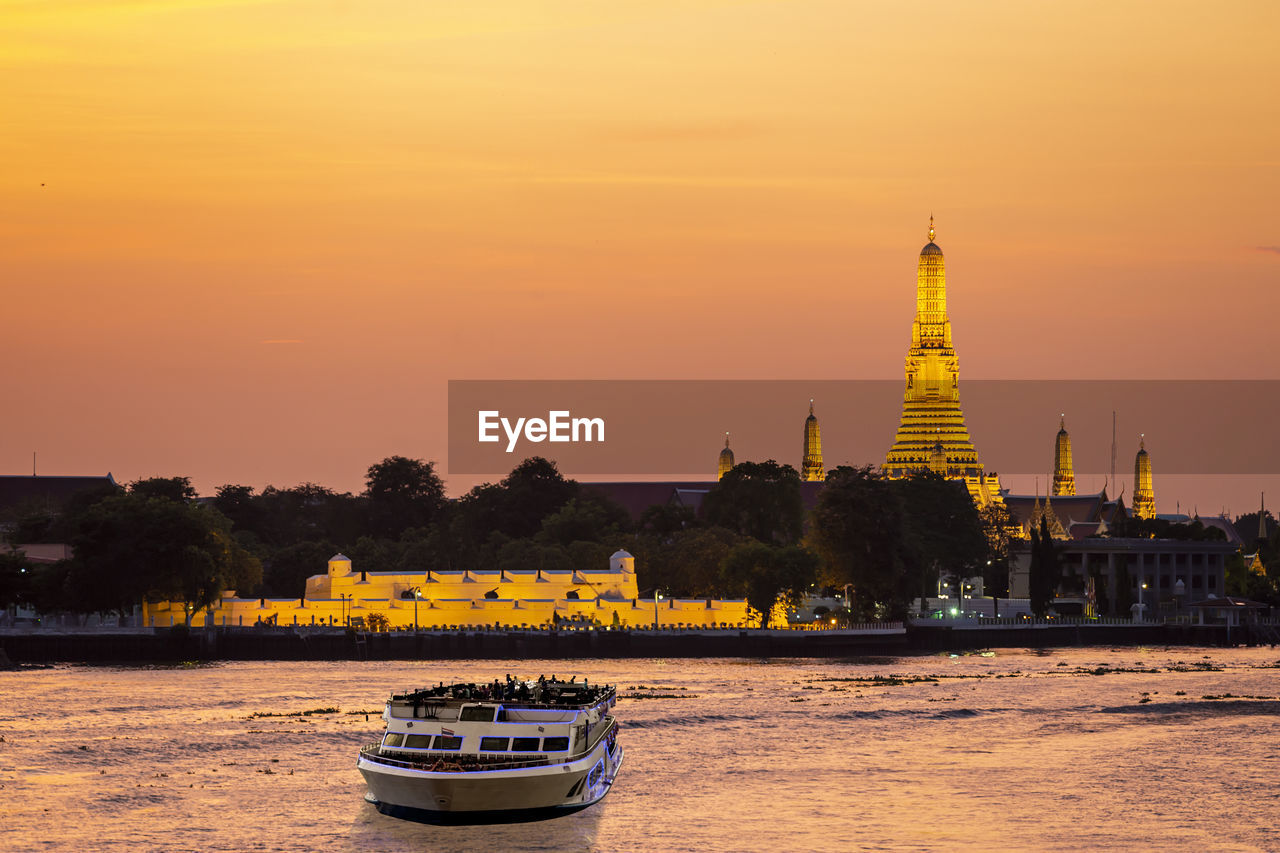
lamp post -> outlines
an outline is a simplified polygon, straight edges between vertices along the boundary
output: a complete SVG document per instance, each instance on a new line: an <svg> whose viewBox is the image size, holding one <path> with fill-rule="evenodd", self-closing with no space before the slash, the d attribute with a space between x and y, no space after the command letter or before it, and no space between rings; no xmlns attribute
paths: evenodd
<svg viewBox="0 0 1280 853"><path fill-rule="evenodd" d="M654 628L656 631L659 627L659 620L658 603L663 597L655 587L654 598Z"/></svg>
<svg viewBox="0 0 1280 853"><path fill-rule="evenodd" d="M991 573L992 560L988 559L986 562L987 570L983 579L984 581L983 598L986 598L985 591L985 583L989 580ZM998 618L998 599L992 596L993 606L993 618Z"/></svg>
<svg viewBox="0 0 1280 853"><path fill-rule="evenodd" d="M421 596L421 587L413 587L414 599L414 627L415 633L419 631L418 616L418 603Z"/></svg>

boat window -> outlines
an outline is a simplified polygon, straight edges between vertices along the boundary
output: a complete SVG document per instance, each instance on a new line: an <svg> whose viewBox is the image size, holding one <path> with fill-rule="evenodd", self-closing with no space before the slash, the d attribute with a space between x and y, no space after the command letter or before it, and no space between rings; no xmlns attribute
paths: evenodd
<svg viewBox="0 0 1280 853"><path fill-rule="evenodd" d="M604 769L602 758L593 768L589 775L587 783L589 787L594 787L599 781Z"/></svg>
<svg viewBox="0 0 1280 853"><path fill-rule="evenodd" d="M507 751L509 742L509 739L505 737L491 737L482 737L480 747L480 751Z"/></svg>
<svg viewBox="0 0 1280 853"><path fill-rule="evenodd" d="M384 740L384 745L390 747L397 747L402 745L404 737L403 733L387 733Z"/></svg>
<svg viewBox="0 0 1280 853"><path fill-rule="evenodd" d="M549 737L544 739L543 746L543 750L548 752L555 751L567 751L569 747L569 737Z"/></svg>
<svg viewBox="0 0 1280 853"><path fill-rule="evenodd" d="M518 737L513 739L512 751L519 752L536 752L539 748L539 738L535 737Z"/></svg>
<svg viewBox="0 0 1280 853"><path fill-rule="evenodd" d="M462 708L459 720L466 722L494 722L495 708L491 706L468 706Z"/></svg>
<svg viewBox="0 0 1280 853"><path fill-rule="evenodd" d="M457 750L461 748L463 738L459 736L436 735L434 748L441 750Z"/></svg>
<svg viewBox="0 0 1280 853"><path fill-rule="evenodd" d="M424 749L429 748L430 744L431 736L424 734L410 734L405 737L404 746L410 748L419 748Z"/></svg>

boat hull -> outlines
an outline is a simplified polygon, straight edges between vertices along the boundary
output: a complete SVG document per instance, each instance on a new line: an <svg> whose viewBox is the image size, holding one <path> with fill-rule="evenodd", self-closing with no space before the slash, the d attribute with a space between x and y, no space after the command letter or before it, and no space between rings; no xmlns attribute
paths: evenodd
<svg viewBox="0 0 1280 853"><path fill-rule="evenodd" d="M370 789L366 797L382 813L393 817L434 824L508 823L543 820L562 816L591 806L606 795L622 763L623 752L619 746L611 755L602 741L585 756L568 762L531 768L469 772L436 772L384 764L362 754L357 765ZM592 770L601 767L592 785Z"/></svg>

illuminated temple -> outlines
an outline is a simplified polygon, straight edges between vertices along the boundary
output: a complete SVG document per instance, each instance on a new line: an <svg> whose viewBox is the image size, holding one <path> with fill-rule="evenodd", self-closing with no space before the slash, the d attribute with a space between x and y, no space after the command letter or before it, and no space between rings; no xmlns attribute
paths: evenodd
<svg viewBox="0 0 1280 853"><path fill-rule="evenodd" d="M548 627L558 622L624 627L745 627L749 619L746 600L640 598L632 554L619 550L598 571L529 569L374 572L354 570L350 558L338 553L329 560L326 573L308 577L302 598L240 598L229 589L210 607L191 613L191 625L238 627L258 625L293 626L373 625L378 616L392 629L472 628L491 625L512 628ZM166 627L184 623L187 613L182 602L143 603L143 625Z"/></svg>
<svg viewBox="0 0 1280 853"><path fill-rule="evenodd" d="M818 421L814 413L813 400L810 399L809 414L805 422L804 435L804 445L800 475L802 481L816 482L825 480L820 431Z"/></svg>
<svg viewBox="0 0 1280 853"><path fill-rule="evenodd" d="M883 469L890 477L902 477L918 470L934 470L949 478L963 481L978 506L1002 502L999 482L996 474L986 474L968 432L960 405L958 383L958 359L952 343L951 328L946 309L945 265L942 250L934 241L935 233L931 216L928 242L920 252L917 277L917 311L912 326L912 342L906 358L906 381L902 419Z"/></svg>
<svg viewBox="0 0 1280 853"><path fill-rule="evenodd" d="M1065 413L1060 422L1060 428L1055 440L1055 465L1052 483L1052 494L1058 496L1075 496L1076 490L1071 445L1069 433L1065 430Z"/></svg>

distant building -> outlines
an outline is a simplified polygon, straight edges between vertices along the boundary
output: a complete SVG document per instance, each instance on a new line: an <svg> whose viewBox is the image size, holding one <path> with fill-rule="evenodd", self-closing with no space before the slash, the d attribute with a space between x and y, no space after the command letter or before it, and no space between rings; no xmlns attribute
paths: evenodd
<svg viewBox="0 0 1280 853"><path fill-rule="evenodd" d="M985 473L967 429L960 404L958 384L958 358L953 345L946 303L945 263L942 251L934 241L935 233L931 216L927 244L919 254L917 278L917 312L912 325L912 338L905 365L905 390L901 423L882 470L891 477L904 477L917 470L932 470L963 483L979 508L1002 500L998 476Z"/></svg>
<svg viewBox="0 0 1280 853"><path fill-rule="evenodd" d="M104 476L54 476L0 475L0 524L12 521L16 515L29 511L42 510L55 514L60 513L70 499L83 492L121 488L109 473Z"/></svg>
<svg viewBox="0 0 1280 853"><path fill-rule="evenodd" d="M1240 549L1240 540L1226 517L1171 517L1166 520L1183 523L1193 522L1223 531L1225 539L1200 541L1144 538L1120 538L1110 535L1115 524L1128 516L1122 500L1109 500L1105 491L1096 494L1050 497L1005 494L1004 501L1025 540L1032 529L1039 529L1042 518L1059 547L1064 580L1060 591L1065 600L1078 606L1084 599L1090 576L1095 577L1095 599L1107 602L1109 610L1122 617L1131 615L1115 608L1125 586L1130 600L1144 604L1147 614L1157 613L1157 607L1172 607L1180 595L1182 604L1224 594L1226 561ZM1015 544L1010 567L1010 598L1029 598L1030 553L1025 541Z"/></svg>
<svg viewBox="0 0 1280 853"><path fill-rule="evenodd" d="M1130 616L1117 607L1123 585L1127 585L1129 600L1144 604L1147 614L1156 614L1158 607L1167 608L1225 594L1225 562L1238 551L1238 545L1229 542L1094 536L1062 542L1060 556L1064 579L1062 589L1065 594L1075 587L1082 597L1090 575L1098 578L1097 596L1110 604L1108 610L1119 616ZM1022 550L1015 552L1010 571L1010 598L1029 597L1030 553Z"/></svg>
<svg viewBox="0 0 1280 853"><path fill-rule="evenodd" d="M1070 437L1065 428L1065 415L1063 415L1060 424L1060 429L1055 440L1055 465L1052 486L1052 492L1054 496L1074 496L1076 491Z"/></svg>
<svg viewBox="0 0 1280 853"><path fill-rule="evenodd" d="M720 452L718 459L717 474L717 480L723 479L726 474L731 471L735 464L734 454L730 447L730 442L729 435L726 431L725 443L724 447Z"/></svg>
<svg viewBox="0 0 1280 853"><path fill-rule="evenodd" d="M811 398L809 408L809 414L805 421L804 442L800 472L801 481L814 482L820 482L825 480L825 471L823 461L821 439L819 423L814 413L814 404Z"/></svg>
<svg viewBox="0 0 1280 853"><path fill-rule="evenodd" d="M1133 499L1134 514L1139 518L1148 519L1155 517L1155 504L1150 456L1145 448L1145 436L1140 441L1140 448L1135 458L1135 472L1134 479L1135 487Z"/></svg>
<svg viewBox="0 0 1280 853"><path fill-rule="evenodd" d="M622 627L677 626L690 627L746 627L749 618L745 600L639 598L633 557L623 550L612 554L608 567L597 571L498 570L492 571L357 572L348 557L338 553L329 560L326 573L308 578L304 597L286 599L238 598L228 590L213 607L193 614L192 625L247 626L264 623L282 626L369 624L375 614L385 617L391 628L429 628L485 626L542 627L559 621ZM156 627L185 623L184 605L178 601L144 605L144 624Z"/></svg>

